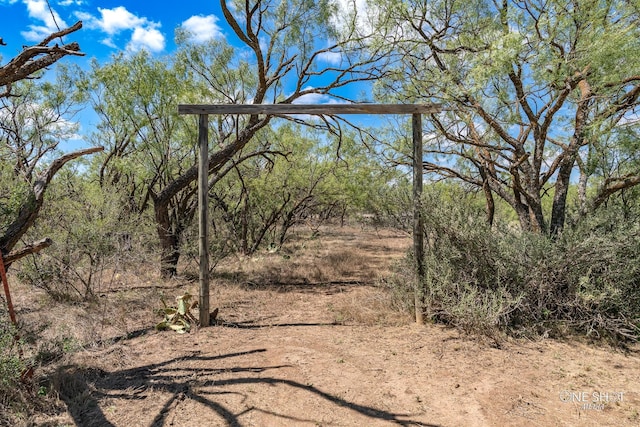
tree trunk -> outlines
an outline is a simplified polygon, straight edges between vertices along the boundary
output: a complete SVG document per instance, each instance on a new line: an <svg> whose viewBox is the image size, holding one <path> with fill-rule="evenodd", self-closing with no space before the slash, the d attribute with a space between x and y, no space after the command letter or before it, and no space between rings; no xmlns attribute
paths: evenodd
<svg viewBox="0 0 640 427"><path fill-rule="evenodd" d="M537 233L546 233L547 229L544 218L544 215L542 209L542 205L540 200L535 200L535 203L529 203L529 210L531 219L532 229L534 231Z"/></svg>
<svg viewBox="0 0 640 427"><path fill-rule="evenodd" d="M482 188L484 193L486 204L486 220L489 227L492 227L494 221L495 213L495 204L492 191L488 180L485 168L481 166L480 170L480 174L483 182Z"/></svg>
<svg viewBox="0 0 640 427"><path fill-rule="evenodd" d="M582 79L577 85L580 91L581 95L575 114L574 134L568 148L567 148L565 157L561 163L556 181L555 193L553 203L550 230L552 237L558 234L563 230L566 214L566 201L570 184L570 176L577 159L578 151L583 144L585 139L584 130L587 122L588 110L588 106L592 94L590 86L586 79Z"/></svg>
<svg viewBox="0 0 640 427"><path fill-rule="evenodd" d="M179 237L174 234L171 234L166 236L164 240L161 239L162 248L161 267L161 278L166 279L177 276L177 266L180 258L179 241Z"/></svg>
<svg viewBox="0 0 640 427"><path fill-rule="evenodd" d="M163 279L171 278L177 275L177 266L180 256L180 251L179 247L180 235L179 230L173 230L170 219L168 205L154 199L154 207L156 223L156 228L161 247L161 265L160 272Z"/></svg>
<svg viewBox="0 0 640 427"><path fill-rule="evenodd" d="M557 235L563 230L566 214L566 203L570 182L570 175L575 163L575 154L568 156L561 164L555 186L555 191L551 215L550 232L553 237Z"/></svg>
<svg viewBox="0 0 640 427"><path fill-rule="evenodd" d="M514 194L512 206L517 213L521 228L522 231L526 231L528 232L532 231L531 217L529 208L522 200L522 195L518 190L514 188Z"/></svg>
<svg viewBox="0 0 640 427"><path fill-rule="evenodd" d="M249 246L249 212L250 208L249 205L248 194L243 187L243 192L242 196L244 203L240 215L240 240L241 250L243 255L250 255Z"/></svg>
<svg viewBox="0 0 640 427"><path fill-rule="evenodd" d="M580 215L585 215L587 208L587 192L588 176L584 165L581 165L580 170L580 176L578 186L578 206Z"/></svg>
<svg viewBox="0 0 640 427"><path fill-rule="evenodd" d="M159 193L150 192L150 196L153 201L157 233L161 246L161 277L166 278L177 275L177 266L180 256L179 244L182 231L182 226L176 223L173 229L169 212L169 204L172 199L196 180L198 176L198 165L196 164L168 184ZM235 141L209 156L209 173L217 171L247 144L256 132L268 124L271 117L259 119L257 115L251 115L247 125L237 136Z"/></svg>
<svg viewBox="0 0 640 427"><path fill-rule="evenodd" d="M49 167L38 176L30 192L29 199L22 204L17 217L7 228L4 234L0 236L0 249L4 254L8 254L19 241L35 221L43 204L46 191L55 174L68 162L82 156L104 150L103 147L93 147L66 154L54 160Z"/></svg>

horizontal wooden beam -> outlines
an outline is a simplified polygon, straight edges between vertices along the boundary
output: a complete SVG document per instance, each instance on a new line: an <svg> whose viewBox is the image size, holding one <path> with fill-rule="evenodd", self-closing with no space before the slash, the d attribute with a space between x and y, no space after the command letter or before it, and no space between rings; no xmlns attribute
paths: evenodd
<svg viewBox="0 0 640 427"><path fill-rule="evenodd" d="M179 104L178 109L178 114L251 114L274 115L306 114L313 115L370 114L428 114L440 112L444 108L439 104L211 104L207 105L187 104Z"/></svg>

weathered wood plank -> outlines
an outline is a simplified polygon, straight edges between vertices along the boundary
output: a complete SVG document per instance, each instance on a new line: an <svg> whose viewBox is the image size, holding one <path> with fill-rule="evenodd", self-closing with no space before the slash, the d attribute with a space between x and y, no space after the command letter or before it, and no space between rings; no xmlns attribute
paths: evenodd
<svg viewBox="0 0 640 427"><path fill-rule="evenodd" d="M428 114L440 112L444 108L439 104L209 104L179 104L178 109L178 114L250 114L279 115L298 114L327 115L354 114Z"/></svg>
<svg viewBox="0 0 640 427"><path fill-rule="evenodd" d="M422 118L421 114L412 114L413 163L413 244L417 279L414 290L415 310L415 318L417 324L424 324L424 283L425 279L424 256L424 248L422 206L423 180L423 145Z"/></svg>
<svg viewBox="0 0 640 427"><path fill-rule="evenodd" d="M199 117L199 131L198 142L199 146L198 191L199 221L199 244L200 266L199 320L201 327L207 327L210 323L210 301L209 266L208 235L208 171L209 167L208 138L208 116L202 113Z"/></svg>

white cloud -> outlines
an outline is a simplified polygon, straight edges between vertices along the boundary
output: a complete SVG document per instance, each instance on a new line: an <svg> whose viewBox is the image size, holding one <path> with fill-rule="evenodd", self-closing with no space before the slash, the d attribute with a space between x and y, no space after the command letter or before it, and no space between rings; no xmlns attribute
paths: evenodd
<svg viewBox="0 0 640 427"><path fill-rule="evenodd" d="M318 59L319 61L323 61L332 65L339 65L342 61L342 54L341 54L337 52L326 51L328 52L323 52L318 55Z"/></svg>
<svg viewBox="0 0 640 427"><path fill-rule="evenodd" d="M213 15L204 16L198 15L196 16L192 16L181 24L182 27L191 34L191 39L198 43L203 43L209 40L222 37L222 30L217 24L218 18Z"/></svg>
<svg viewBox="0 0 640 427"><path fill-rule="evenodd" d="M95 19L91 14L84 12L74 12L75 17L78 19L83 21L86 28L87 25L87 22L93 19Z"/></svg>
<svg viewBox="0 0 640 427"><path fill-rule="evenodd" d="M28 12L29 17L42 22L45 25L30 25L29 30L21 33L24 38L31 41L40 41L51 34L58 31L58 28L66 28L67 24L59 15L55 10L49 8L46 0L23 0Z"/></svg>
<svg viewBox="0 0 640 427"><path fill-rule="evenodd" d="M163 34L155 28L147 27L149 28L140 27L136 27L132 35L131 40L127 46L127 50L134 52L145 49L151 52L159 52L163 50L165 46L165 39Z"/></svg>
<svg viewBox="0 0 640 427"><path fill-rule="evenodd" d="M292 101L292 104L309 104L313 105L330 104L343 104L348 102L337 100L326 94L314 93L307 93ZM316 121L320 120L317 115L301 114L291 114L291 116L301 120L308 121ZM303 91L313 90L315 88L308 86L304 88L303 87Z"/></svg>
<svg viewBox="0 0 640 427"><path fill-rule="evenodd" d="M114 35L119 33L124 30L130 30L145 25L148 21L144 18L140 18L131 13L123 5L112 9L97 8L101 15L100 19L88 15L88 23L89 28L98 28L110 35Z"/></svg>
<svg viewBox="0 0 640 427"><path fill-rule="evenodd" d="M293 104L344 104L349 102L342 100L338 100L327 94L317 93L311 92L302 95L291 103ZM314 90L314 87L310 86L302 88L302 92Z"/></svg>
<svg viewBox="0 0 640 427"><path fill-rule="evenodd" d="M149 20L145 17L140 17L130 12L123 6L119 6L111 9L98 8L101 17L97 17L88 13L77 12L76 16L85 22L86 27L90 29L97 29L107 34L107 37L102 40L102 43L115 49L118 45L114 39L123 33L131 32L131 38L125 47L129 51L149 50L151 52L159 52L163 50L165 46L165 37L159 29L161 24Z"/></svg>
<svg viewBox="0 0 640 427"><path fill-rule="evenodd" d="M375 30L375 26L374 22L378 15L373 7L370 7L368 0L333 0L337 7L336 13L332 18L332 22L335 27L341 30L347 30L352 24L354 16L355 18L356 29L362 34L370 34Z"/></svg>
<svg viewBox="0 0 640 427"><path fill-rule="evenodd" d="M107 37L103 39L99 42L101 43L108 47L115 49L117 49L119 48L114 41L109 37Z"/></svg>
<svg viewBox="0 0 640 427"><path fill-rule="evenodd" d="M59 2L58 0L58 5L59 5L64 7L74 5L80 6L78 5L82 5L86 2L83 0L60 0Z"/></svg>
<svg viewBox="0 0 640 427"><path fill-rule="evenodd" d="M49 8L47 2L44 0L25 0L24 2L27 7L28 12L30 17L41 20L44 22L47 27L51 28L55 28L56 22L61 26L66 26L66 24L60 17L57 12Z"/></svg>

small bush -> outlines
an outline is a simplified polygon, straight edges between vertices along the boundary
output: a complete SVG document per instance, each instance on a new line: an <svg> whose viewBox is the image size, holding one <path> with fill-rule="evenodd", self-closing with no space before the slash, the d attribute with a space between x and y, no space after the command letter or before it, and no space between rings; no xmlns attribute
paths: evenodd
<svg viewBox="0 0 640 427"><path fill-rule="evenodd" d="M143 217L135 217L127 212L126 206L112 189L100 187L97 183L63 169L46 193L55 202L45 204L33 227L29 231L26 240L35 240L42 236L49 236L54 243L50 248L35 255L24 258L17 266L17 277L23 283L44 290L54 301L65 302L92 301L112 284L115 276L142 263L149 254L145 245L146 222L138 224L136 218L142 222Z"/></svg>
<svg viewBox="0 0 640 427"><path fill-rule="evenodd" d="M18 411L20 406L24 403L21 398L21 394L17 392L21 387L20 380L25 368L25 364L19 355L14 337L15 333L14 328L3 319L0 323L0 414ZM11 420L6 418L5 415L0 415L0 425L11 425ZM9 407L13 410L8 411Z"/></svg>
<svg viewBox="0 0 640 427"><path fill-rule="evenodd" d="M489 227L485 224L483 212L469 203L448 201L435 192L425 194L425 280L423 284L427 313L435 321L457 326L466 331L494 337L507 332L516 335L559 335L570 331L598 338L607 338L617 341L636 340L640 335L640 228L637 221L614 219L611 212L601 212L581 222L554 239L539 234L518 232L506 227ZM407 278L413 274L413 262L408 258L397 269L390 281L400 307L412 308L414 281Z"/></svg>
<svg viewBox="0 0 640 427"><path fill-rule="evenodd" d="M14 338L15 332L9 324L2 322L0 325L0 394L11 393L12 389L19 383L21 374L26 366L20 358L17 349L17 344Z"/></svg>

